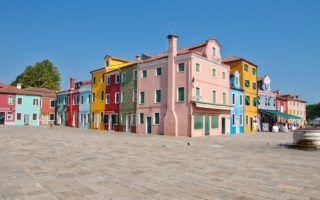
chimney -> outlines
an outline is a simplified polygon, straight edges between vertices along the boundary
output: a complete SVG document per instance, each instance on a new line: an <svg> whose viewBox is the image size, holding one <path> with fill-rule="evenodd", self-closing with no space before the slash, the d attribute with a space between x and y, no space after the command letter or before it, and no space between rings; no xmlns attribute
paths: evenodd
<svg viewBox="0 0 320 200"><path fill-rule="evenodd" d="M140 61L141 59L140 55L138 53L136 56L136 61Z"/></svg>
<svg viewBox="0 0 320 200"><path fill-rule="evenodd" d="M21 89L22 87L20 83L18 83L16 87L17 89Z"/></svg>
<svg viewBox="0 0 320 200"><path fill-rule="evenodd" d="M70 89L73 90L75 89L75 79L74 78L70 78Z"/></svg>
<svg viewBox="0 0 320 200"><path fill-rule="evenodd" d="M178 123L177 116L175 110L175 106L176 100L175 96L176 90L175 80L176 76L176 67L175 58L177 55L177 42L178 36L169 34L167 37L168 39L168 58L167 79L167 108L164 119L164 134L167 135L174 136L178 136Z"/></svg>

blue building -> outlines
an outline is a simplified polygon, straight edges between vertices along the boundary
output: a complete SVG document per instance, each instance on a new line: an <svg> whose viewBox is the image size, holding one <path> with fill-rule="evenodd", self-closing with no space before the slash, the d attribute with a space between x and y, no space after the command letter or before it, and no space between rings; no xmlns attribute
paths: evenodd
<svg viewBox="0 0 320 200"><path fill-rule="evenodd" d="M56 115L56 124L59 125L66 126L67 119L67 91L62 91L57 94Z"/></svg>
<svg viewBox="0 0 320 200"><path fill-rule="evenodd" d="M21 93L16 95L15 110L16 114L16 118L15 125L24 125L39 126L40 115L41 97L40 95L32 94L31 92L27 91L21 89Z"/></svg>
<svg viewBox="0 0 320 200"><path fill-rule="evenodd" d="M244 92L240 85L240 73L236 70L230 77L230 103L232 107L231 111L230 112L230 133L233 134L237 134L244 133Z"/></svg>
<svg viewBox="0 0 320 200"><path fill-rule="evenodd" d="M89 81L83 81L76 83L76 88L79 88L79 93L80 91L79 98L80 96L79 109L79 128L85 128L89 129L90 127L90 108L91 90L91 80L87 80Z"/></svg>

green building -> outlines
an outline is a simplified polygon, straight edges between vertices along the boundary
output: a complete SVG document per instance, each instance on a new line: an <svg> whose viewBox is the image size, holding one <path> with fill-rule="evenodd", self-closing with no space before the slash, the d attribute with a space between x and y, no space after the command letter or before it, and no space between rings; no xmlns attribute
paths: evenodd
<svg viewBox="0 0 320 200"><path fill-rule="evenodd" d="M137 91L137 65L138 64L134 63L121 68L121 92L120 115L121 131L130 132L136 132L136 113Z"/></svg>

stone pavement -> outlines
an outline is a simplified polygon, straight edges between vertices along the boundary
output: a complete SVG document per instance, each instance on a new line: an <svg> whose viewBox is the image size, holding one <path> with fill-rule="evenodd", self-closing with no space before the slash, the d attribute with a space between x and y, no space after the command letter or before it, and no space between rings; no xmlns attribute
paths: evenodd
<svg viewBox="0 0 320 200"><path fill-rule="evenodd" d="M30 127L0 126L0 200L7 199L73 199L77 200L88 199L188 199L235 199L239 200L252 199L320 199L320 151L304 151L289 149L278 145L292 141L292 134L270 133L248 134L232 136L228 135L198 138L172 137L118 133L109 133L71 128L53 127Z"/></svg>

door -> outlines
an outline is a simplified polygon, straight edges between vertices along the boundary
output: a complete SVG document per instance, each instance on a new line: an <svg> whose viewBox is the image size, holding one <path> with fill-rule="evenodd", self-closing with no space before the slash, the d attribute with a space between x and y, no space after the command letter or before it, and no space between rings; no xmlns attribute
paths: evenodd
<svg viewBox="0 0 320 200"><path fill-rule="evenodd" d="M126 116L126 132L130 132L131 124L130 123L131 119L130 118L130 114L129 114L127 115Z"/></svg>
<svg viewBox="0 0 320 200"><path fill-rule="evenodd" d="M250 121L250 133L253 129L253 118L251 116Z"/></svg>
<svg viewBox="0 0 320 200"><path fill-rule="evenodd" d="M111 124L110 129L113 130L114 123L115 125L116 123L116 118L117 116L113 114L112 116L111 114Z"/></svg>
<svg viewBox="0 0 320 200"><path fill-rule="evenodd" d="M5 113L4 112L0 112L0 125L4 125L5 123Z"/></svg>
<svg viewBox="0 0 320 200"><path fill-rule="evenodd" d="M240 126L239 119L237 116L235 124L236 126L236 132L237 134L240 133Z"/></svg>
<svg viewBox="0 0 320 200"><path fill-rule="evenodd" d="M42 118L42 123L43 125L47 125L48 123L48 115L43 115Z"/></svg>
<svg viewBox="0 0 320 200"><path fill-rule="evenodd" d="M221 121L222 123L222 134L225 134L226 129L225 131L226 126L224 125L226 125L225 122L225 118L223 117Z"/></svg>
<svg viewBox="0 0 320 200"><path fill-rule="evenodd" d="M83 128L86 128L87 126L87 120L86 116L88 116L86 114L82 114L82 116Z"/></svg>
<svg viewBox="0 0 320 200"><path fill-rule="evenodd" d="M24 117L24 125L29 125L29 121L30 115L29 114L25 114Z"/></svg>
<svg viewBox="0 0 320 200"><path fill-rule="evenodd" d="M210 116L206 115L205 118L205 135L209 135L210 133Z"/></svg>
<svg viewBox="0 0 320 200"><path fill-rule="evenodd" d="M147 130L147 134L151 134L152 130L152 118L151 117L147 117L147 121L146 119L147 123L147 127L146 128Z"/></svg>

